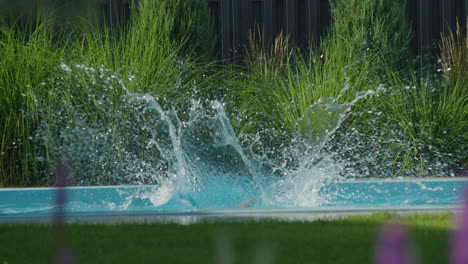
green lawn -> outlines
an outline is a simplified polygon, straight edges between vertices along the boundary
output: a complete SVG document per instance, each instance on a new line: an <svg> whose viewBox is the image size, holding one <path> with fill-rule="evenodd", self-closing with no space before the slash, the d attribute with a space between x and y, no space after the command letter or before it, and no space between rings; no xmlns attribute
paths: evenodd
<svg viewBox="0 0 468 264"><path fill-rule="evenodd" d="M79 263L321 263L373 263L374 248L380 226L390 218L410 226L412 239L421 263L448 263L447 248L452 219L450 214L408 216L395 218L387 214L381 214L368 217L352 217L340 220L327 221L323 220L309 223L289 223L272 221L240 223L228 223L224 222L195 224L187 226L172 224L133 224L111 225L76 224L66 226L66 239L75 252ZM47 225L27 224L1 224L0 229L0 264L29 263L50 263L52 248L52 228Z"/></svg>

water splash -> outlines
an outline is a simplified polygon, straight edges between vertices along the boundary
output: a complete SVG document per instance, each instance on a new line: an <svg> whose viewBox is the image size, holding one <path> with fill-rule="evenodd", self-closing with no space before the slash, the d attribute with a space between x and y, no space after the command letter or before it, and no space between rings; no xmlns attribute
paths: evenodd
<svg viewBox="0 0 468 264"><path fill-rule="evenodd" d="M126 77L133 88L138 86L133 76L123 77L102 67L94 68L81 65L70 66L64 64L59 66L64 72L64 77L49 81L51 97L59 99L58 104L42 110L42 121L36 137L42 146L47 146L48 157L66 157L73 162L75 169L72 180L74 185L155 185L150 191L135 193L133 197L146 199L159 208L225 208L248 207L312 207L321 205L333 199L333 193L323 193L321 189L337 180L359 174L354 170L357 165L361 171L366 167L339 155L347 150L336 149L337 135L353 136L353 132L338 133L351 114L354 106L361 101L378 93L380 89L357 93L353 101L339 104L339 98L321 99L309 108L298 122L299 136L274 151L281 153L283 157L273 160L252 150L252 145L242 145L232 126L222 102L193 99L186 111L178 111L167 102L162 106L164 99L129 88L123 83ZM133 203L130 197L126 205Z"/></svg>
<svg viewBox="0 0 468 264"><path fill-rule="evenodd" d="M308 108L305 112L303 116L298 122L298 126L301 133L301 136L310 147L313 148L314 152L319 152L341 126L341 123L346 119L347 115L355 104L364 99L375 94L377 91L370 90L358 92L352 101L343 103L339 103L340 98L348 89L347 87L341 90L339 97L333 98L322 98Z"/></svg>
<svg viewBox="0 0 468 264"><path fill-rule="evenodd" d="M63 78L50 81L51 95L61 99L64 90L70 93L65 96L72 99L62 101L60 106L42 110L43 121L39 129L37 138L48 147L49 155L60 157L65 156L72 161L75 169L72 181L74 185L92 185L149 184L157 186L149 192L134 194L149 199L156 207L177 203L189 208L312 206L320 205L324 198L319 195L320 187L338 174L336 162L323 157L319 165L306 165L316 158L309 155L301 157L300 153L304 145L293 143L283 149L285 156L300 157L298 165L292 169L285 165L279 165L281 173L275 175L273 162L264 156L256 155L251 147L241 145L226 113L224 103L217 101L193 100L183 117L175 109L164 109L159 103L161 99L146 93L131 92L124 84L121 76L101 67L96 69L82 65L70 66L61 64L64 74ZM340 122L327 126L330 130Z"/></svg>

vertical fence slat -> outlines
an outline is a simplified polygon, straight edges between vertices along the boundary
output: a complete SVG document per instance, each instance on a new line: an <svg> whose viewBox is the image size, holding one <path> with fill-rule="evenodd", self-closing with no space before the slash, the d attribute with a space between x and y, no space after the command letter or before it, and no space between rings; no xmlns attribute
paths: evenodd
<svg viewBox="0 0 468 264"><path fill-rule="evenodd" d="M287 33L289 36L291 41L295 42L296 40L296 18L295 14L296 8L296 1L298 0L287 0L286 3L285 7L286 21L286 29Z"/></svg>
<svg viewBox="0 0 468 264"><path fill-rule="evenodd" d="M275 0L264 0L264 30L265 44L269 45L273 42L274 38L274 35L276 35L276 31L275 22L276 18L275 14L274 9Z"/></svg>
<svg viewBox="0 0 468 264"><path fill-rule="evenodd" d="M240 40L243 48L244 47L245 48L248 41L248 34L251 29L253 29L253 23L255 23L255 18L253 18L253 21L249 19L245 19L248 17L253 17L253 11L251 7L252 3L252 0L241 0L242 4L242 10L240 16L240 21L242 24L242 28L241 30L243 31L240 37Z"/></svg>
<svg viewBox="0 0 468 264"><path fill-rule="evenodd" d="M239 17L240 13L241 1L245 1L243 0L232 0L231 3L231 12L230 10L231 15L232 45L232 54L234 61L238 55L237 53L240 40L240 27L241 25L240 20L241 18Z"/></svg>
<svg viewBox="0 0 468 264"><path fill-rule="evenodd" d="M221 12L220 18L221 26L221 33L220 31L221 39L222 58L227 59L231 58L232 54L231 55L232 47L232 40L231 35L232 37L231 22L231 0L220 0Z"/></svg>
<svg viewBox="0 0 468 264"><path fill-rule="evenodd" d="M460 0L460 4L462 12L462 17L460 18L460 22L464 28L465 32L465 35L468 30L467 26L468 20L468 0Z"/></svg>
<svg viewBox="0 0 468 264"><path fill-rule="evenodd" d="M308 31L307 36L308 34L308 39L314 44L318 44L320 32L320 0L307 0L306 6L308 11L307 13Z"/></svg>
<svg viewBox="0 0 468 264"><path fill-rule="evenodd" d="M467 19L468 21L468 0L463 1L464 3L464 13L463 11L464 16L465 17L463 17L465 21L464 25L465 27L468 26L467 23L468 23ZM468 30L467 28L466 30Z"/></svg>
<svg viewBox="0 0 468 264"><path fill-rule="evenodd" d="M417 26L418 48L421 55L421 52L427 48L428 43L430 43L431 37L429 26L431 23L430 9L432 0L418 0L417 13L418 21Z"/></svg>
<svg viewBox="0 0 468 264"><path fill-rule="evenodd" d="M449 34L450 30L454 25L455 20L455 16L453 6L455 0L440 0L441 2L441 16L440 23L441 29L443 34Z"/></svg>

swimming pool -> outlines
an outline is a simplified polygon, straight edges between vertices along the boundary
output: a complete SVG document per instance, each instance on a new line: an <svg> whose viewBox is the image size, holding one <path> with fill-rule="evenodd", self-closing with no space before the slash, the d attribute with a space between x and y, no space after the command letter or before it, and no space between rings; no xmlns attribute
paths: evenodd
<svg viewBox="0 0 468 264"><path fill-rule="evenodd" d="M248 200L244 197L232 197L232 190L219 190L216 195L201 196L186 194L175 194L162 202L159 196L161 191L157 185L132 186L72 187L66 188L67 199L66 208L66 218L71 221L108 219L105 221L115 220L120 222L124 220L146 221L195 222L200 220L215 219L249 218L312 219L326 216L364 214L382 211L416 212L421 211L440 211L453 210L458 208L461 200L461 193L468 185L468 179L462 178L446 178L442 179L407 179L385 180L358 180L338 181L322 186L318 193L327 198L322 200L314 206L303 206L273 205L262 202L259 197L252 197ZM0 190L0 222L19 222L50 221L56 212L57 188L5 188Z"/></svg>

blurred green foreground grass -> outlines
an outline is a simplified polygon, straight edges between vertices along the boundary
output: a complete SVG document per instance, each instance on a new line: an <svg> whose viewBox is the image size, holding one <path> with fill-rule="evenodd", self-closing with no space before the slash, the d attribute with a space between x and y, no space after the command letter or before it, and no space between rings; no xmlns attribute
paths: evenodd
<svg viewBox="0 0 468 264"><path fill-rule="evenodd" d="M448 263L448 248L449 234L452 224L452 215L448 214L404 216L400 217L387 214L378 214L371 216L350 217L337 220L321 220L307 223L270 221L234 223L220 222L188 225L166 224L120 224L116 225L72 224L65 227L66 246L72 248L76 258L74 263L321 263L374 263L375 244L381 224L391 221L408 225L411 231L410 236L421 263ZM28 224L0 224L0 263L50 263L53 250L53 229L51 225Z"/></svg>

